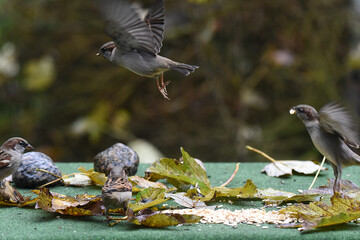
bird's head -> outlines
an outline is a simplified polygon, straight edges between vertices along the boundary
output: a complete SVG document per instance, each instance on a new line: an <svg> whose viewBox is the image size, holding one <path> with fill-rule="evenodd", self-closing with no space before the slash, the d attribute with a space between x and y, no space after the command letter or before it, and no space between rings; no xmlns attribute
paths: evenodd
<svg viewBox="0 0 360 240"><path fill-rule="evenodd" d="M110 60L111 55L113 50L116 46L114 42L112 41L110 42L108 42L102 45L96 55L98 56L102 55L105 59Z"/></svg>
<svg viewBox="0 0 360 240"><path fill-rule="evenodd" d="M318 112L311 106L302 104L292 107L290 110L290 114L295 114L305 123L317 120L318 116Z"/></svg>
<svg viewBox="0 0 360 240"><path fill-rule="evenodd" d="M26 150L34 150L34 149L25 139L18 137L14 137L9 139L2 145L2 149L3 148L11 150L14 150L20 153L22 153Z"/></svg>

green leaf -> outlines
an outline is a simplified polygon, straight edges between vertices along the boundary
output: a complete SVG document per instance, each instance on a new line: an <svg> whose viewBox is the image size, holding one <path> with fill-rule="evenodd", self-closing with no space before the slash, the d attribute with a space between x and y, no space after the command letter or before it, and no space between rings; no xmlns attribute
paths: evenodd
<svg viewBox="0 0 360 240"><path fill-rule="evenodd" d="M206 195L213 190L211 188L210 182L204 169L186 152L181 148L182 157L180 160L167 158L162 158L156 162L145 171L146 175L153 181L156 181L160 179L165 179L174 186L181 191L186 191L191 188L198 186L202 195Z"/></svg>
<svg viewBox="0 0 360 240"><path fill-rule="evenodd" d="M165 198L165 195L166 189L160 188L154 188L150 187L140 191L136 196L136 198L135 203L129 203L128 206L131 209L135 212L144 209L154 206L167 201L168 199Z"/></svg>
<svg viewBox="0 0 360 240"><path fill-rule="evenodd" d="M296 227L301 226L301 230L305 230L328 226L346 223L360 218L360 201L354 199L342 194L336 193L330 199L331 203L328 205L323 201L316 202L312 202L308 205L304 204L300 204L288 207L281 210L280 213L288 214L299 219L299 223L288 225L280 225L280 227Z"/></svg>
<svg viewBox="0 0 360 240"><path fill-rule="evenodd" d="M215 196L217 197L221 197L240 198L253 198L256 193L257 193L257 189L256 185L251 181L253 180L248 179L246 183L243 187L239 188L216 187L212 188L215 190Z"/></svg>

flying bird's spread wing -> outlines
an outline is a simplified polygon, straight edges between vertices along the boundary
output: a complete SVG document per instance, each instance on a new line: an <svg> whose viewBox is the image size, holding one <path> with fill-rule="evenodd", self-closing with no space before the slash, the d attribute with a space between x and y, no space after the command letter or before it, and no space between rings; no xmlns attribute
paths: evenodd
<svg viewBox="0 0 360 240"><path fill-rule="evenodd" d="M119 50L124 52L129 51L143 51L155 56L159 51L162 45L164 18L164 12L163 1L159 1L148 13L144 19L142 19L139 13L140 9L127 1L123 0L101 0L103 1L98 1L100 9L107 23L106 31L116 44Z"/></svg>
<svg viewBox="0 0 360 240"><path fill-rule="evenodd" d="M325 130L329 132L337 135L348 145L355 148L359 148L359 141L357 133L354 129L353 121L349 114L344 108L337 104L331 103L324 106L319 112L319 123Z"/></svg>
<svg viewBox="0 0 360 240"><path fill-rule="evenodd" d="M165 10L163 0L158 0L154 6L150 9L144 20L148 25L149 28L153 34L154 40L156 45L155 50L159 53L162 46L162 44L164 36L164 16Z"/></svg>

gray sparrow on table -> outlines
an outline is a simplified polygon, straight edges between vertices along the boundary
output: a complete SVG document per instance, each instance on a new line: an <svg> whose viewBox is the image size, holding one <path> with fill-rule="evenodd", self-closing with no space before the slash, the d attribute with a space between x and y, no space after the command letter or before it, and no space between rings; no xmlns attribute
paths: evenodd
<svg viewBox="0 0 360 240"><path fill-rule="evenodd" d="M335 180L333 188L334 192L341 192L341 183L340 181L343 167L354 165L360 165L360 156L351 150L350 147L359 148L359 141L358 136L354 128L352 119L347 111L342 107L340 105L331 103L326 105L318 112L312 107L308 105L299 105L295 106L290 109L290 114L296 114L304 123L314 145L321 154L328 159L334 171Z"/></svg>
<svg viewBox="0 0 360 240"><path fill-rule="evenodd" d="M110 221L109 212L110 209L124 208L126 210L128 202L132 196L132 186L127 176L123 167L116 167L112 168L108 176L107 182L103 185L102 189L102 193L101 197L105 208L106 219Z"/></svg>
<svg viewBox="0 0 360 240"><path fill-rule="evenodd" d="M163 77L163 73L171 69L178 71L186 76L195 71L199 66L190 65L173 61L158 54L161 48L164 35L164 14L165 10L163 0L158 0L152 8L142 17L141 13L143 10L126 0L98 0L100 10L106 21L106 32L113 40L102 45L97 54L102 56L114 64L119 65L139 75L157 79L157 85L160 93L168 100L166 87L169 82L164 82Z"/></svg>
<svg viewBox="0 0 360 240"><path fill-rule="evenodd" d="M4 186L3 180L7 177L14 173L19 166L22 160L22 154L23 154L25 150L31 150L35 149L24 139L19 137L13 137L4 142L2 146L0 148L0 187L3 188Z"/></svg>

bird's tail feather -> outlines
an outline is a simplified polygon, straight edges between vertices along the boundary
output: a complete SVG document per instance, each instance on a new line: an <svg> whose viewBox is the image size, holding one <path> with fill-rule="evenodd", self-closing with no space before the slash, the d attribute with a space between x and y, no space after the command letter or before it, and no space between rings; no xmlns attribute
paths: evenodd
<svg viewBox="0 0 360 240"><path fill-rule="evenodd" d="M179 72L186 76L195 71L195 69L199 68L199 66L186 64L182 63L174 62L174 63L170 68Z"/></svg>

